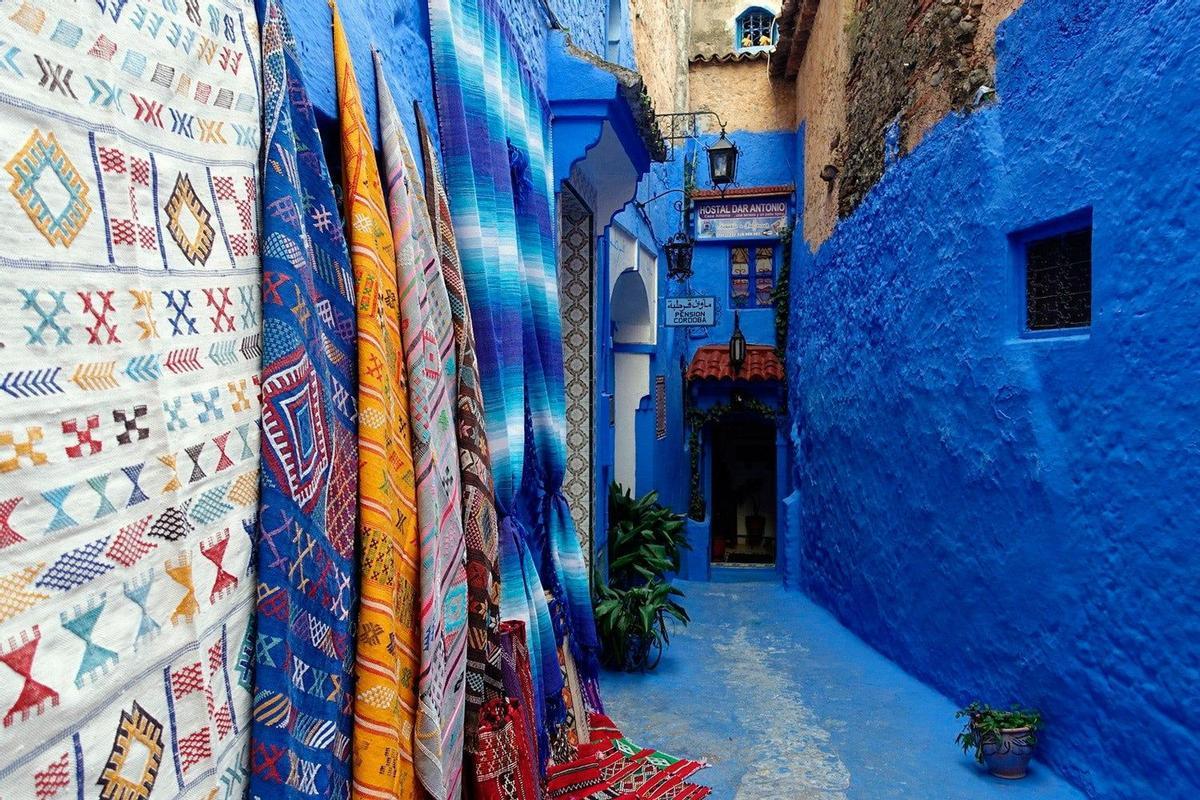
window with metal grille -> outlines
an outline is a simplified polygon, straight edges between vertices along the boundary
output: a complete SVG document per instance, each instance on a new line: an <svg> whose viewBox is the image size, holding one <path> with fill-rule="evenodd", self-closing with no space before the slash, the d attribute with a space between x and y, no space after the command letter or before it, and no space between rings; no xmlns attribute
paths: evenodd
<svg viewBox="0 0 1200 800"><path fill-rule="evenodd" d="M1039 331L1090 327L1091 321L1092 289L1091 226L1028 241L1025 246L1025 294L1026 330Z"/></svg>
<svg viewBox="0 0 1200 800"><path fill-rule="evenodd" d="M778 32L774 16L763 8L750 8L738 17L736 31L738 49L744 49L762 47L768 47L776 43Z"/></svg>
<svg viewBox="0 0 1200 800"><path fill-rule="evenodd" d="M771 245L758 245L754 246L738 245L730 248L730 292L731 304L737 308L767 308L772 306L772 295L774 288L774 264L775 248Z"/></svg>

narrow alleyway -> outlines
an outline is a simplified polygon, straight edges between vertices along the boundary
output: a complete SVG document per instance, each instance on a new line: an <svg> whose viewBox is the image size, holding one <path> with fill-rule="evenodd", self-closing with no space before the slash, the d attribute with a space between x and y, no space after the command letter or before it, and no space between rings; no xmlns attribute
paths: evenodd
<svg viewBox="0 0 1200 800"><path fill-rule="evenodd" d="M989 798L1056 800L1083 796L1036 761L1025 781L1009 782L984 775L953 745L957 729L952 702L908 675L865 644L802 595L769 583L703 583L680 581L693 624L678 631L656 672L645 674L604 673L603 686L610 715L631 738L668 751L706 759L713 765L696 779L714 787L714 798L725 800L879 800L886 797L913 800L985 800Z"/></svg>

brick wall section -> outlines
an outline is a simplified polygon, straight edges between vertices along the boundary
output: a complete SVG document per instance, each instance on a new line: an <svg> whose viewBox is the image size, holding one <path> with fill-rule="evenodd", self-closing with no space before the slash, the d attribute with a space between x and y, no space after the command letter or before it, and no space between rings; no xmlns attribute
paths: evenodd
<svg viewBox="0 0 1200 800"><path fill-rule="evenodd" d="M927 132L950 112L969 110L976 88L984 84L995 88L995 29L1023 0L821 0L796 77L796 119L804 128L805 144L803 236L813 251L827 239L838 219L850 215L884 173L887 128L896 123L895 156L903 156L915 149ZM832 187L819 176L826 164L836 165L840 173Z"/></svg>
<svg viewBox="0 0 1200 800"><path fill-rule="evenodd" d="M861 0L847 23L851 63L846 87L848 123L842 175L839 190L839 214L845 216L852 212L883 174L885 163L885 130L895 119L899 124L900 155L910 151L936 122L953 110L968 110L975 90L982 85L994 86L994 29L1019 4L1019 0L878 0L868 3Z"/></svg>

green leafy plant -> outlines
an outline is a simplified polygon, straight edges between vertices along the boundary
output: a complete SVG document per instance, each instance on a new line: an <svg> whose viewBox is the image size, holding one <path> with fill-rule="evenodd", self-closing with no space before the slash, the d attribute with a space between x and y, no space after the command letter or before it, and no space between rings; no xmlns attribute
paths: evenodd
<svg viewBox="0 0 1200 800"><path fill-rule="evenodd" d="M996 709L976 701L956 712L956 718L965 718L964 730L956 736L956 742L962 747L964 754L974 750L974 756L979 763L983 763L985 746L1002 748L1004 743L1003 733L1019 729L1029 729L1021 738L1021 744L1031 747L1037 744L1037 733L1043 726L1043 717L1037 709L1028 709L1015 705L1009 710Z"/></svg>
<svg viewBox="0 0 1200 800"><path fill-rule="evenodd" d="M683 593L669 584L663 576L679 569L681 551L688 547L683 520L660 503L654 491L637 499L614 482L610 488L609 578L607 586L598 581L594 604L597 627L606 662L617 669L634 670L654 669L661 657L663 647L669 643L668 617L686 624L691 620L675 598L683 598Z"/></svg>
<svg viewBox="0 0 1200 800"><path fill-rule="evenodd" d="M786 363L786 355L790 306L790 280L792 253L792 242L795 230L795 224L790 222L780 235L781 263L776 284L770 297L774 308L776 341L775 347L777 356Z"/></svg>
<svg viewBox="0 0 1200 800"><path fill-rule="evenodd" d="M614 482L610 487L609 585L619 588L627 588L652 581L669 572L679 571L681 550L688 547L683 519L659 503L656 491L635 499L630 492Z"/></svg>
<svg viewBox="0 0 1200 800"><path fill-rule="evenodd" d="M619 669L644 671L655 668L661 658L663 647L669 643L667 618L671 617L686 625L690 619L685 609L673 599L684 594L663 580L657 578L645 584L625 589L602 586L598 590L595 608L597 631L602 642L606 662Z"/></svg>

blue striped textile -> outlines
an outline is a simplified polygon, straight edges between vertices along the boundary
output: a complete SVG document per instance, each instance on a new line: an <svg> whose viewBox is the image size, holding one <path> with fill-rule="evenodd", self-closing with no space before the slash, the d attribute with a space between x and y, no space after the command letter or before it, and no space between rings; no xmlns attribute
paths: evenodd
<svg viewBox="0 0 1200 800"><path fill-rule="evenodd" d="M439 122L452 215L474 321L500 527L501 616L526 623L538 706L539 739L544 764L548 729L566 717L556 647L568 633L577 664L594 698L596 637L584 560L561 487L565 462L565 410L553 214L553 177L548 104L523 62L496 0L430 0L430 19ZM550 619L547 592L566 612L557 622Z"/></svg>

